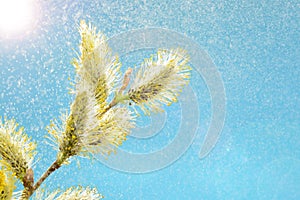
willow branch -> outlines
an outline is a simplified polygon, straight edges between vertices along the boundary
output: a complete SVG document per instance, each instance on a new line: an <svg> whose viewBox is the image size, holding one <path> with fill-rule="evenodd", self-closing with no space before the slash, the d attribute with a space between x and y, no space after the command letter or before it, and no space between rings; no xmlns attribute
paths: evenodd
<svg viewBox="0 0 300 200"><path fill-rule="evenodd" d="M49 175L62 166L58 163L57 159L56 161L52 163L52 164L47 170L40 178L35 184L33 187L33 191L34 191L39 188L39 187Z"/></svg>
<svg viewBox="0 0 300 200"><path fill-rule="evenodd" d="M29 183L31 183L28 188L27 183L23 186L26 186L23 192L24 196L23 195L24 199L29 199L29 197L33 194L35 190L37 190L40 186L45 180L48 176L61 167L61 163L63 162L59 162L56 159L46 171L34 185L32 187L33 181L33 180ZM122 94L128 85L130 81L130 76L132 72L132 70L130 67L125 73L123 80L122 86L116 94L114 98L111 102L106 108L102 114L102 115L108 111L111 108L116 105L120 102L128 98L127 96Z"/></svg>
<svg viewBox="0 0 300 200"><path fill-rule="evenodd" d="M28 177L26 176L23 181L24 189L22 193L21 198L23 200L28 200L33 193L37 190L47 177L61 166L58 162L57 159L56 161L51 164L51 165L46 171L35 184L34 186L33 183L33 170L29 171Z"/></svg>
<svg viewBox="0 0 300 200"><path fill-rule="evenodd" d="M21 200L28 200L31 195L33 190L34 178L34 174L32 169L31 168L27 170L25 175L22 181L24 187L24 191L23 189L20 199Z"/></svg>

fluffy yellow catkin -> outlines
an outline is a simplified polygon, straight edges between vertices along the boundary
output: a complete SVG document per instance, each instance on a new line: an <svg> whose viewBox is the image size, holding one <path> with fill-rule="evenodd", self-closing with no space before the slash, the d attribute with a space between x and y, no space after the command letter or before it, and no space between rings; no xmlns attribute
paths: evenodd
<svg viewBox="0 0 300 200"><path fill-rule="evenodd" d="M98 110L99 116L104 111L107 104L107 98L114 92L116 87L120 80L120 70L121 64L117 56L113 55L112 51L108 45L106 37L101 32L97 32L95 26L94 28L91 24L87 25L85 21L81 21L79 30L81 37L80 50L80 54L77 59L74 59L73 62L78 76L76 82L76 94L80 91L85 90L91 91L93 96L95 96L98 106Z"/></svg>
<svg viewBox="0 0 300 200"><path fill-rule="evenodd" d="M187 54L185 50L179 49L163 50L159 50L157 54L148 59L145 59L136 75L130 88L128 94L130 98L136 105L140 107L145 114L150 114L151 110L153 112L162 111L161 107L163 103L164 104L169 105L173 102L177 102L177 98L183 87L188 84L190 76L190 72L191 68L187 65L189 60L189 56Z"/></svg>
<svg viewBox="0 0 300 200"><path fill-rule="evenodd" d="M8 166L19 180L22 181L27 171L31 168L32 162L36 153L35 148L36 150L36 143L30 141L30 139L24 131L23 127L18 128L18 124L13 120L8 120L5 118L3 122L0 117L0 156L2 159L0 162L1 163Z"/></svg>
<svg viewBox="0 0 300 200"><path fill-rule="evenodd" d="M15 179L9 169L8 171L7 168L2 166L0 166L0 200L8 200L12 199L14 189L16 188L15 183Z"/></svg>
<svg viewBox="0 0 300 200"><path fill-rule="evenodd" d="M70 157L76 155L80 155L88 157L92 154L98 153L106 155L110 153L125 140L130 131L134 126L134 117L132 112L128 109L124 107L116 107L108 109L108 97L116 92L116 87L120 81L120 64L117 57L113 55L109 47L103 34L96 32L96 29L82 21L79 29L81 37L80 50L80 55L73 63L76 69L77 76L74 89L75 99L72 105L70 114L62 118L63 123L60 127L57 122L53 122L47 129L59 146L59 150L58 157L59 163L66 161Z"/></svg>

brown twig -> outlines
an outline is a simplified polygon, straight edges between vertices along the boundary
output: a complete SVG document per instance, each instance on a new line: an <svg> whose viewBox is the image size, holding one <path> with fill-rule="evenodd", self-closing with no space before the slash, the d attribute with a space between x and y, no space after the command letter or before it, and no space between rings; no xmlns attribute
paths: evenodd
<svg viewBox="0 0 300 200"><path fill-rule="evenodd" d="M59 168L61 167L61 163L60 165L57 160L56 161L52 163L52 164L47 170L40 178L35 184L33 187L33 189L34 191L39 188L39 187L49 175Z"/></svg>
<svg viewBox="0 0 300 200"><path fill-rule="evenodd" d="M27 183L29 183L28 181L26 181L23 183L24 187L24 189L22 193L22 199L29 199L30 196L37 190L47 177L61 166L58 162L56 159L56 161L51 164L51 165L47 170L33 186L33 181L34 180L30 181L30 184ZM27 178L25 179L27 180Z"/></svg>
<svg viewBox="0 0 300 200"><path fill-rule="evenodd" d="M31 195L33 190L34 178L34 174L32 169L31 168L27 170L25 175L22 181L24 188L23 192L22 190L21 198L19 199L24 200L30 199L29 198Z"/></svg>

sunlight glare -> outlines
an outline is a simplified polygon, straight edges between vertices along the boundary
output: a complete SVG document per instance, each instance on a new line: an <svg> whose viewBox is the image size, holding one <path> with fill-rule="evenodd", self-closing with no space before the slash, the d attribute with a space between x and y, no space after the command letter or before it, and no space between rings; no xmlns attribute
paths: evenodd
<svg viewBox="0 0 300 200"><path fill-rule="evenodd" d="M14 34L30 29L33 25L34 17L33 0L0 0L0 33L8 35L13 34Z"/></svg>

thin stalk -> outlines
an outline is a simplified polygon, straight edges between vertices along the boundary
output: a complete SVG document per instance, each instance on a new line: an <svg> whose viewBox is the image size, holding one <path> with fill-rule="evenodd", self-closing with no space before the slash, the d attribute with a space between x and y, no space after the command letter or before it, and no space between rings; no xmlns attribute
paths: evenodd
<svg viewBox="0 0 300 200"><path fill-rule="evenodd" d="M33 189L34 191L39 188L39 187L49 175L59 168L61 167L61 163L60 165L57 160L56 161L55 160L47 170L40 178L35 184L33 187Z"/></svg>
<svg viewBox="0 0 300 200"><path fill-rule="evenodd" d="M105 113L110 109L116 105L120 102L124 101L125 100L129 100L129 96L127 95L123 95L123 91L125 90L128 85L130 81L130 76L132 73L132 68L128 68L126 71L124 76L122 85L118 92L115 95L113 99L110 103L101 114L101 116Z"/></svg>
<svg viewBox="0 0 300 200"><path fill-rule="evenodd" d="M25 187L22 193L22 200L26 200L30 198L32 195L40 186L48 176L56 170L61 167L61 166L56 159L46 171L35 184L31 187Z"/></svg>

